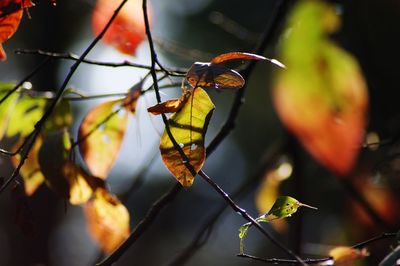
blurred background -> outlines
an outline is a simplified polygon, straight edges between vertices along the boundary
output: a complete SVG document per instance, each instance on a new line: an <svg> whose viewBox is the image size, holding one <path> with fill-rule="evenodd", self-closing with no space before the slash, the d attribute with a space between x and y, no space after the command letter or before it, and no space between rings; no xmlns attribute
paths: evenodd
<svg viewBox="0 0 400 266"><path fill-rule="evenodd" d="M345 181L332 175L314 161L283 128L274 111L271 102L271 77L276 67L266 63L259 63L247 81L246 101L241 110L235 129L208 159L204 169L226 192L233 193L248 181L248 185L237 202L253 216L258 216L265 196L261 191L273 187L271 194L291 195L307 204L318 207L318 211L302 209L297 214L281 223L266 226L274 235L295 251L309 257L326 255L335 245L352 245L383 232L396 232L400 224L400 199L398 146L397 139L400 135L398 78L400 71L400 3L395 0L356 0L334 2L342 18L342 29L333 38L359 60L369 87L370 103L368 132L379 140L390 140L391 144L373 149L363 149L355 174ZM251 52L270 21L278 0L152 0L153 14L153 33L158 54L163 65L188 68L195 61L207 62L216 55L232 51ZM29 200L34 218L34 234L26 237L14 223L15 207L9 189L0 196L0 265L9 266L40 265L71 266L92 265L103 256L87 232L85 218L81 207L69 205L43 185ZM29 18L26 13L16 34L4 45L8 55L7 61L0 63L0 82L20 81L45 58L32 55L17 55L12 52L18 48L81 54L94 37L91 26L91 18L95 0L58 0L56 7L46 0L38 0L34 8L29 9ZM162 120L147 113L146 108L155 103L155 97L151 92L140 99L136 116L130 118L128 131L117 162L107 180L113 194L124 195L124 203L130 211L132 228L143 218L153 202L174 185L175 181L163 165L159 155L158 144L163 128ZM224 205L224 201L198 176L193 186L181 192L176 199L163 210L153 225L121 259L116 265L168 265L190 243L200 227ZM235 256L239 251L238 229L245 221L229 208L224 211L215 225L207 243L189 259L185 265L263 265L261 262L249 261ZM125 92L146 75L146 71L133 68L109 68L82 64L68 85L87 95L118 92ZM55 60L43 69L31 81L35 90L57 90L73 62ZM111 47L100 42L87 58L109 62L121 62L125 60L150 65L149 47L144 40L134 57L121 54ZM234 92L210 91L216 107L206 138L207 143L215 136L227 117L234 97ZM266 258L281 258L285 255L258 233L252 229L246 239L246 249L248 253ZM103 100L73 102L74 126L70 131L75 137L80 122L87 111ZM390 249L391 241L387 240L371 246L371 256L359 265L376 265ZM274 39L265 51L264 56L274 58L281 30L277 27ZM7 157L0 157L0 176L8 177L13 169ZM360 205L357 194L367 201L379 218L372 219ZM175 97L181 92L178 88L163 91L163 99ZM126 196L126 190L134 184L134 189Z"/></svg>

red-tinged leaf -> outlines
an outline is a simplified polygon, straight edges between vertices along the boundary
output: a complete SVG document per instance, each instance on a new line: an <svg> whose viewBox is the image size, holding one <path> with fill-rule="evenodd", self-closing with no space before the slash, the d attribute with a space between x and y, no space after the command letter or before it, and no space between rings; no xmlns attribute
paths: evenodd
<svg viewBox="0 0 400 266"><path fill-rule="evenodd" d="M123 100L123 106L129 111L134 114L136 112L136 108L138 99L142 94L143 79L140 82L135 85L130 89L128 94Z"/></svg>
<svg viewBox="0 0 400 266"><path fill-rule="evenodd" d="M176 141L187 157L188 161L197 173L202 168L206 156L204 144L204 139L210 118L215 107L208 95L202 88L196 88L180 111L172 115L169 120L169 126L171 133ZM194 177L187 168L184 159L176 148L165 130L160 141L160 149L163 162L169 170L184 187L190 187L193 183Z"/></svg>
<svg viewBox="0 0 400 266"><path fill-rule="evenodd" d="M227 61L234 60L266 60L266 58L262 56L254 54L249 53L235 52L232 52L228 53L222 54L216 57L211 60L211 64L218 64L223 63Z"/></svg>
<svg viewBox="0 0 400 266"><path fill-rule="evenodd" d="M148 108L147 110L154 115L158 115L164 113L173 113L177 112L184 106L188 99L192 91L186 90L181 97L182 98L176 99L172 99L156 105Z"/></svg>
<svg viewBox="0 0 400 266"><path fill-rule="evenodd" d="M79 149L91 173L95 176L105 179L113 165L118 154L122 143L126 128L128 116L128 112L121 106L122 100L116 100L103 103L90 110L81 123L79 130Z"/></svg>
<svg viewBox="0 0 400 266"><path fill-rule="evenodd" d="M207 63L201 63L195 62L191 67L187 73L186 78L191 86L194 88L200 87L205 88L228 89L238 89L244 86L245 82L244 78L240 75L237 71L229 69L222 65L217 64L215 65Z"/></svg>
<svg viewBox="0 0 400 266"><path fill-rule="evenodd" d="M32 236L34 232L34 221L33 214L28 201L27 197L24 192L24 189L18 184L16 184L13 188L12 193L13 201L15 204L16 209L14 219L15 224L19 226L25 236Z"/></svg>
<svg viewBox="0 0 400 266"><path fill-rule="evenodd" d="M0 3L0 60L6 60L6 54L3 48L2 44L10 38L16 31L18 27L22 17L23 13L23 8L32 6L32 2L25 0L23 2L16 0L2 0Z"/></svg>
<svg viewBox="0 0 400 266"><path fill-rule="evenodd" d="M40 169L38 154L42 144L42 140L39 136L35 142L30 152L28 157L20 170L20 174L24 180L24 184L25 192L27 196L31 196L37 189L41 185L42 185L45 179ZM20 162L20 156L19 154L10 158L14 166L17 167ZM23 141L21 140L16 143L14 150L18 148L22 145Z"/></svg>
<svg viewBox="0 0 400 266"><path fill-rule="evenodd" d="M335 28L337 18L333 7L319 1L302 1L294 10L288 22L292 32L282 43L281 51L282 61L287 65L287 70L280 72L277 77L275 82L273 98L277 112L284 124L295 134L302 144L318 161L337 175L347 175L352 168L356 160L361 142L363 138L366 121L366 111L368 103L367 88L359 67L357 63L353 57L330 41L327 36L327 32Z"/></svg>
<svg viewBox="0 0 400 266"><path fill-rule="evenodd" d="M361 249L361 250L349 247L344 246L340 246L332 249L329 253L330 256L333 257L335 266L351 266L355 265L356 261L366 257L370 255L366 248Z"/></svg>
<svg viewBox="0 0 400 266"><path fill-rule="evenodd" d="M87 222L87 227L89 232L92 237L99 245L104 252L109 253L113 251L117 247L129 236L130 230L129 224L130 220L129 213L123 204L114 196L110 194L104 189L97 189L95 198L85 206L85 211Z"/></svg>
<svg viewBox="0 0 400 266"><path fill-rule="evenodd" d="M146 35L142 7L142 0L130 0L125 5L120 12L104 36L102 40L116 48L120 52L131 55L135 53L137 46L142 42ZM114 12L121 2L120 0L97 0L96 6L93 12L92 24L93 30L96 35L100 33L108 22ZM149 13L149 19L151 19L151 10ZM149 5L148 7L149 11L151 9Z"/></svg>

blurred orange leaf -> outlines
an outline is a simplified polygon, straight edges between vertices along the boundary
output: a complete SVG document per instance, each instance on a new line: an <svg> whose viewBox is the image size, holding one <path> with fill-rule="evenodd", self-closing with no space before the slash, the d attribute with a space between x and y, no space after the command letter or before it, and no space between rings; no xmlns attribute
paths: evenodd
<svg viewBox="0 0 400 266"><path fill-rule="evenodd" d="M351 248L352 247L340 246L332 249L329 253L330 256L333 257L335 266L353 266L357 260L361 259L370 255L366 248L360 249L362 250Z"/></svg>
<svg viewBox="0 0 400 266"><path fill-rule="evenodd" d="M212 59L210 63L195 62L191 67L187 73L186 78L191 86L194 88L199 87L207 88L226 89L238 89L244 86L245 82L244 78L236 71L228 68L223 63L235 60L264 60L267 58L257 55L248 53L234 52L230 52L232 53L223 54L216 57Z"/></svg>
<svg viewBox="0 0 400 266"><path fill-rule="evenodd" d="M0 3L0 60L6 60L6 54L2 46L2 42L3 43L13 36L17 29L22 18L23 12L23 8L31 7L32 3L28 0L2 0Z"/></svg>
<svg viewBox="0 0 400 266"><path fill-rule="evenodd" d="M177 99L173 99L169 100L148 108L147 110L154 115L158 115L164 113L171 113L178 112L186 103L188 99L191 94L191 90L186 90L181 97L182 98Z"/></svg>
<svg viewBox="0 0 400 266"><path fill-rule="evenodd" d="M174 138L188 159L193 168L197 172L201 169L204 163L206 154L204 143L204 139L210 118L215 107L208 95L202 88L194 88L188 99L180 111L172 115L169 120L169 129ZM169 170L184 187L190 187L193 183L194 177L187 168L184 160L179 152L175 147L165 129L160 141L160 149L163 162Z"/></svg>
<svg viewBox="0 0 400 266"><path fill-rule="evenodd" d="M102 40L106 43L114 47L122 53L131 55L135 53L137 46L142 42L146 35L142 7L142 0L129 0L124 6L104 36ZM92 27L95 34L98 35L103 29L109 21L114 12L121 2L120 0L97 0L92 19ZM151 21L151 7L148 6L149 14L149 18Z"/></svg>
<svg viewBox="0 0 400 266"><path fill-rule="evenodd" d="M128 114L122 106L122 100L115 100L100 104L89 111L81 123L79 130L79 148L83 158L92 174L105 179L114 163L120 149L127 125Z"/></svg>
<svg viewBox="0 0 400 266"><path fill-rule="evenodd" d="M113 251L117 247L129 236L130 230L129 224L130 220L129 213L123 204L114 196L110 194L104 189L98 189L95 194L95 198L93 200L86 204L85 209L88 230L93 239L94 238L104 252L109 253Z"/></svg>
<svg viewBox="0 0 400 266"><path fill-rule="evenodd" d="M129 91L127 95L123 100L123 104L125 108L129 111L134 114L136 112L136 108L138 99L142 94L143 79L141 81L132 87Z"/></svg>
<svg viewBox="0 0 400 266"><path fill-rule="evenodd" d="M345 175L350 171L355 163L364 132L368 100L366 84L357 63L353 57L329 40L327 34L338 27L338 19L333 7L325 3L316 1L301 1L295 8L289 19L290 34L282 41L281 50L282 61L286 64L287 70L279 72L275 81L273 97L276 109L282 121L297 137L305 148L322 164L336 174Z"/></svg>
<svg viewBox="0 0 400 266"><path fill-rule="evenodd" d="M20 174L24 180L24 184L25 192L27 196L31 196L37 189L45 180L40 168L38 157L39 150L42 144L42 140L39 136L35 142L28 157L20 170ZM19 154L10 158L15 168L20 163L20 156ZM23 141L21 140L16 143L14 150L22 145Z"/></svg>

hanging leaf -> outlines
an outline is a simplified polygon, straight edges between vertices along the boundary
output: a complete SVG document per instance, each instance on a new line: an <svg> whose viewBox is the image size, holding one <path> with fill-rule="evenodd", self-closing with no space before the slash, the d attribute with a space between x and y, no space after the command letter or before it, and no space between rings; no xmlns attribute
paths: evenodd
<svg viewBox="0 0 400 266"><path fill-rule="evenodd" d="M130 230L129 224L130 220L129 213L123 204L114 196L110 194L104 189L98 189L93 200L86 204L85 209L88 230L93 239L98 243L104 252L109 253L113 251L117 247L129 236Z"/></svg>
<svg viewBox="0 0 400 266"><path fill-rule="evenodd" d="M17 93L13 93L2 103L0 105L0 141L4 136L10 123L12 115L15 109L14 109L17 103L19 97ZM15 84L7 83L0 83L0 99L4 99L3 98L10 90L14 88Z"/></svg>
<svg viewBox="0 0 400 266"><path fill-rule="evenodd" d="M98 177L105 178L108 174L115 161L120 149L127 125L128 114L121 106L122 100L114 100L98 105L89 111L81 123L79 130L79 148L83 158L92 174Z"/></svg>
<svg viewBox="0 0 400 266"><path fill-rule="evenodd" d="M116 48L119 52L131 55L135 53L137 47L144 39L146 35L143 15L142 6L142 0L129 0L124 6L119 13L102 39L106 43ZM94 34L98 35L103 29L109 21L114 12L121 3L119 0L97 0L92 19L92 26ZM149 20L151 20L151 8L148 3L148 11Z"/></svg>
<svg viewBox="0 0 400 266"><path fill-rule="evenodd" d="M20 170L20 174L24 181L24 187L26 196L31 196L37 189L41 185L42 185L45 179L40 169L38 154L42 144L42 140L39 136L35 142L28 157ZM20 162L20 155L18 154L15 156L11 156L11 161L16 168ZM14 150L22 145L23 141L22 139L16 143Z"/></svg>
<svg viewBox="0 0 400 266"><path fill-rule="evenodd" d="M185 90L180 99L172 99L148 108L147 110L154 115L158 115L164 113L174 113L179 111L186 103L191 94L191 90Z"/></svg>
<svg viewBox="0 0 400 266"><path fill-rule="evenodd" d="M244 78L240 75L237 71L230 69L223 64L234 60L265 60L266 58L261 56L248 53L233 52L231 53L223 54L216 57L212 59L210 63L195 62L191 67L187 73L186 78L191 86L194 88L201 87L205 88L228 89L238 89L244 86L245 82Z"/></svg>
<svg viewBox="0 0 400 266"><path fill-rule="evenodd" d="M43 115L46 104L46 100L39 98L33 98L26 96L21 97L11 113L10 122L7 129L6 135L10 137L18 134L22 137L28 136L34 129L35 124L40 120Z"/></svg>
<svg viewBox="0 0 400 266"><path fill-rule="evenodd" d="M47 120L44 126L43 132L47 133L50 132L59 130L63 128L69 128L71 125L73 121L70 102L66 100L61 100L57 105L55 109Z"/></svg>
<svg viewBox="0 0 400 266"><path fill-rule="evenodd" d="M142 90L143 82L145 80L141 80L141 81L134 85L129 91L127 95L123 100L123 106L129 111L133 114L136 112L136 108L138 99L142 94Z"/></svg>
<svg viewBox="0 0 400 266"><path fill-rule="evenodd" d="M13 36L17 29L21 20L23 13L23 8L31 7L32 5L31 1L26 0L20 1L22 0L2 0L0 3L0 60L6 60L6 54L3 48L2 44L6 41Z"/></svg>
<svg viewBox="0 0 400 266"><path fill-rule="evenodd" d="M355 163L364 132L366 111L368 99L366 85L358 65L354 58L328 39L327 35L338 28L339 20L333 7L323 2L317 1L300 1L290 16L288 24L291 33L282 40L281 51L282 61L286 64L287 70L279 72L275 81L273 96L274 103L278 114L285 125L295 134L302 144L319 162L338 175L347 175Z"/></svg>
<svg viewBox="0 0 400 266"><path fill-rule="evenodd" d="M340 246L332 249L329 253L329 255L333 258L335 266L354 266L356 261L366 257L370 255L366 248L361 249L361 250L349 247L344 246Z"/></svg>
<svg viewBox="0 0 400 266"><path fill-rule="evenodd" d="M67 180L69 187L69 202L74 205L77 205L85 203L90 199L93 193L93 189L89 184L88 180L92 179L92 177L82 170L83 169L77 166L71 162L67 161L63 167L63 177Z"/></svg>
<svg viewBox="0 0 400 266"><path fill-rule="evenodd" d="M208 95L202 88L196 88L191 94L186 102L180 111L172 115L169 120L169 126L171 133L182 150L187 157L189 161L185 162L178 150L174 146L165 129L160 142L160 149L163 162L169 170L184 187L190 187L193 183L194 177L184 164L189 162L197 173L202 167L206 158L204 143L204 139L210 118L215 107Z"/></svg>

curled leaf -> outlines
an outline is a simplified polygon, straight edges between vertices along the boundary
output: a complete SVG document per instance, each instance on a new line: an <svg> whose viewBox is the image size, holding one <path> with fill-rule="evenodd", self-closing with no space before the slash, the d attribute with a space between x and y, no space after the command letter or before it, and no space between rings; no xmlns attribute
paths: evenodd
<svg viewBox="0 0 400 266"><path fill-rule="evenodd" d="M192 91L186 90L181 97L182 98L177 99L173 99L169 100L148 108L147 110L154 115L158 115L164 113L171 113L178 112L186 103Z"/></svg>
<svg viewBox="0 0 400 266"><path fill-rule="evenodd" d="M237 59L244 60L266 60L266 58L262 56L254 54L249 53L237 52L229 52L231 53L227 53L219 55L215 57L211 60L211 64L218 64L226 62L232 60L239 60Z"/></svg>
<svg viewBox="0 0 400 266"><path fill-rule="evenodd" d="M79 130L79 149L91 173L96 176L103 178L107 176L114 163L120 149L127 125L128 113L121 107L121 100L112 101L106 102L95 107L89 111L81 123Z"/></svg>
<svg viewBox="0 0 400 266"><path fill-rule="evenodd" d="M355 59L328 39L328 34L338 27L339 20L332 6L320 1L300 1L289 18L290 35L282 41L281 50L282 61L286 63L287 69L278 73L274 86L273 99L277 112L285 126L295 134L305 148L322 164L336 174L347 175L355 163L364 132L366 111L368 103L367 88L359 67Z"/></svg>
<svg viewBox="0 0 400 266"><path fill-rule="evenodd" d="M142 80L136 84L131 88L130 89L127 95L123 100L123 106L129 111L134 114L136 110L136 107L138 99L142 94L142 92L143 80Z"/></svg>
<svg viewBox="0 0 400 266"><path fill-rule="evenodd" d="M368 256L369 256L369 253L366 248L361 249L361 250L350 247L343 246L339 246L332 249L329 253L330 256L333 257L335 266L350 266L354 265L356 261Z"/></svg>
<svg viewBox="0 0 400 266"><path fill-rule="evenodd" d="M188 162L184 160L179 152L175 147L165 129L160 141L160 149L163 162L169 170L184 187L190 187L193 183L194 177L186 167L186 163L191 164L196 173L201 169L204 163L206 154L205 155L204 139L210 118L215 107L208 95L202 88L195 88L180 111L172 115L169 120L169 129L174 138L188 159Z"/></svg>
<svg viewBox="0 0 400 266"><path fill-rule="evenodd" d="M93 239L98 243L103 251L107 253L111 252L123 242L129 235L130 230L129 223L130 220L129 213L123 204L114 196L110 194L104 189L98 189L93 200L86 204L85 209L88 230Z"/></svg>

